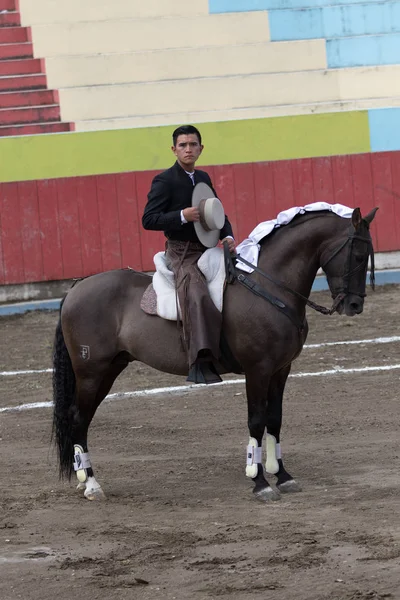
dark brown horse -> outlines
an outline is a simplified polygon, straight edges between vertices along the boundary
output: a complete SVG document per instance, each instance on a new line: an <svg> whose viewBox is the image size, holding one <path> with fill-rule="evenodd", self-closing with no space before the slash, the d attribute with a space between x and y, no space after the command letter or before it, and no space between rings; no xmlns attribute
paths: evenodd
<svg viewBox="0 0 400 600"><path fill-rule="evenodd" d="M258 266L265 274L255 270L247 279L257 284L253 293L237 279L225 289L223 315L223 335L235 360L246 379L250 439L247 451L246 475L254 480L254 492L260 500L279 499L279 492L299 491L300 487L284 467L280 451L280 438L283 393L292 362L301 352L308 330L305 314L306 302L319 267L325 271L334 302L333 310L352 316L362 312L365 294L368 260L373 251L369 228L376 209L363 218L358 207L349 220L327 211L299 215L290 224L276 230L261 242ZM88 453L87 440L88 429L96 410L108 393L119 374L133 361L140 361L158 370L182 376L187 375L186 355L182 348L176 323L145 314L140 307L140 300L151 279L148 275L130 270L116 270L95 275L80 281L70 289L62 304L55 340L54 363L54 429L60 464L60 474L70 477L74 467L79 482L78 486L89 499L101 498L103 493L94 476ZM265 433L267 456L266 471L277 476L276 490L271 487L265 477L262 463L262 443ZM221 366L220 373L230 372Z"/></svg>

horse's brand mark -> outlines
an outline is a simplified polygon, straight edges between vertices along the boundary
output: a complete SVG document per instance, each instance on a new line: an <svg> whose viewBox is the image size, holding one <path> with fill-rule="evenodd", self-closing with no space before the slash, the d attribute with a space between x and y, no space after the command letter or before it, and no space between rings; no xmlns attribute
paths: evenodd
<svg viewBox="0 0 400 600"><path fill-rule="evenodd" d="M81 345L80 348L80 355L83 360L89 360L90 356L90 347L86 345Z"/></svg>

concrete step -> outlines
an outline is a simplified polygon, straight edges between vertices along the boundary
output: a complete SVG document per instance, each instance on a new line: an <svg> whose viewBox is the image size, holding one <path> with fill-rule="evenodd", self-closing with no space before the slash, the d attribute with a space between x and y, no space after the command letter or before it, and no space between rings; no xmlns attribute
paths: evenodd
<svg viewBox="0 0 400 600"><path fill-rule="evenodd" d="M23 90L43 89L47 87L46 75L42 73L42 74L21 75L0 77L0 91Z"/></svg>
<svg viewBox="0 0 400 600"><path fill-rule="evenodd" d="M33 47L31 42L27 42L23 43L12 43L0 44L0 60L14 59L21 58L29 58L33 57Z"/></svg>
<svg viewBox="0 0 400 600"><path fill-rule="evenodd" d="M0 93L0 106L3 108L11 108L33 106L48 105L59 104L59 98L57 90L32 90L34 91L14 92L6 92Z"/></svg>
<svg viewBox="0 0 400 600"><path fill-rule="evenodd" d="M200 48L204 46L223 46L237 44L256 43L269 41L268 17L266 13L247 13L245 14L235 14L157 19L116 20L94 22L66 23L47 25L34 25L31 29L36 55L46 58L61 55L81 55L117 53L174 48Z"/></svg>
<svg viewBox="0 0 400 600"><path fill-rule="evenodd" d="M44 63L43 59L36 59L30 58L26 59L6 60L0 61L0 77L18 75L44 73Z"/></svg>
<svg viewBox="0 0 400 600"><path fill-rule="evenodd" d="M269 43L177 49L119 54L84 56L52 57L46 60L46 70L49 86L55 88L136 82L160 81L168 79L184 79L188 77L188 65L196 64L196 77L218 76L244 74L309 70L326 68L325 44L323 40L299 41L297 42Z"/></svg>
<svg viewBox="0 0 400 600"><path fill-rule="evenodd" d="M6 27L17 26L21 24L20 17L20 13L16 11L11 11L9 12L0 12L0 27Z"/></svg>
<svg viewBox="0 0 400 600"><path fill-rule="evenodd" d="M0 44L6 44L24 42L30 41L29 34L29 28L25 27L2 27L0 30Z"/></svg>
<svg viewBox="0 0 400 600"><path fill-rule="evenodd" d="M57 105L43 106L35 106L12 108L4 108L0 109L0 123L2 126L29 123L33 123L52 122L60 120L60 108L58 104Z"/></svg>
<svg viewBox="0 0 400 600"><path fill-rule="evenodd" d="M66 2L56 2L52 0L20 0L19 4L23 22L30 25L49 23L75 23L81 21L104 21L116 19L123 19L204 15L208 15L208 0L198 0L191 2L184 0L148 0L144 2L134 2L127 0L85 0L70 0Z"/></svg>
<svg viewBox="0 0 400 600"><path fill-rule="evenodd" d="M18 125L0 126L0 137L13 136L55 133L74 131L74 125L71 123L54 122L52 123L42 123Z"/></svg>
<svg viewBox="0 0 400 600"><path fill-rule="evenodd" d="M217 110L185 112L176 112L169 114L164 113L136 116L132 115L120 118L79 120L75 122L75 131L95 131L102 130L140 128L155 126L176 126L182 123L202 123L219 122L235 120L271 118L301 115L322 114L381 108L387 106L387 99L374 99L328 102L315 102L304 104L280 105L273 106L263 105L247 108L229 108ZM400 97L390 99L391 106L400 108Z"/></svg>
<svg viewBox="0 0 400 600"><path fill-rule="evenodd" d="M308 71L287 73L242 75L213 78L193 79L145 83L135 83L60 89L60 102L62 109L62 121L77 121L89 119L107 119L130 116L167 115L181 113L183 105L186 113L252 108L259 106L271 106L290 105L357 100L361 98L389 98L400 95L400 65L389 67Z"/></svg>

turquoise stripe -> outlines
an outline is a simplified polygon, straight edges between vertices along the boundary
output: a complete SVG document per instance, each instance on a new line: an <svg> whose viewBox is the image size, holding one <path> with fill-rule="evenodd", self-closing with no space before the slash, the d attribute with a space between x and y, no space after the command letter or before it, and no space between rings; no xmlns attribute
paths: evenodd
<svg viewBox="0 0 400 600"><path fill-rule="evenodd" d="M353 5L334 6L318 8L310 8L302 10L274 10L269 13L270 32L272 41L280 41L319 38L332 38L348 36L383 34L400 32L400 0L387 3L377 3Z"/></svg>
<svg viewBox="0 0 400 600"><path fill-rule="evenodd" d="M346 0L265 0L209 0L209 13L218 13L239 12L263 10L304 8L330 6L337 5L343 5ZM365 4L366 0L352 0L352 4Z"/></svg>
<svg viewBox="0 0 400 600"><path fill-rule="evenodd" d="M326 41L327 63L329 68L337 68L363 66L388 65L400 63L400 34L389 34L378 36L364 36L349 38L339 38Z"/></svg>
<svg viewBox="0 0 400 600"><path fill-rule="evenodd" d="M387 151L393 151L400 150L400 108L388 108L384 109L368 110L368 115L369 123L371 148L372 152Z"/></svg>

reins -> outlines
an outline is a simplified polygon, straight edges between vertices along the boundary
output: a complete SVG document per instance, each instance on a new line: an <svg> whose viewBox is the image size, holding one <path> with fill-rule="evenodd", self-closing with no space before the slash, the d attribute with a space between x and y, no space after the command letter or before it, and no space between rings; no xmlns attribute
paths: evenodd
<svg viewBox="0 0 400 600"><path fill-rule="evenodd" d="M249 262L238 254L233 257L236 263L240 262L248 266L253 270L277 286L298 298L304 301L307 306L320 313L326 315L332 315L337 309L342 300L349 294L365 296L365 294L350 291L350 276L363 269L370 256L371 260L370 282L373 290L375 287L375 272L374 253L372 240L356 234L353 232L348 234L346 240L336 248L330 256L320 267L324 269L328 263L344 249L346 245L350 243L350 246L347 258L346 270L343 274L343 287L335 292L335 298L331 308L326 307L315 303L305 296L291 288L281 281L277 280L269 275L257 266ZM268 301L287 316L302 331L304 327L304 323L300 321L294 311L283 302L268 292L261 286L242 272L238 273L236 264L233 266L228 264L227 253L229 258L229 252L226 244L225 253L227 268L231 282L234 278L242 285L255 294L262 297ZM368 244L370 248L366 258L358 265L351 270L352 252L352 248L354 240L358 240Z"/></svg>

